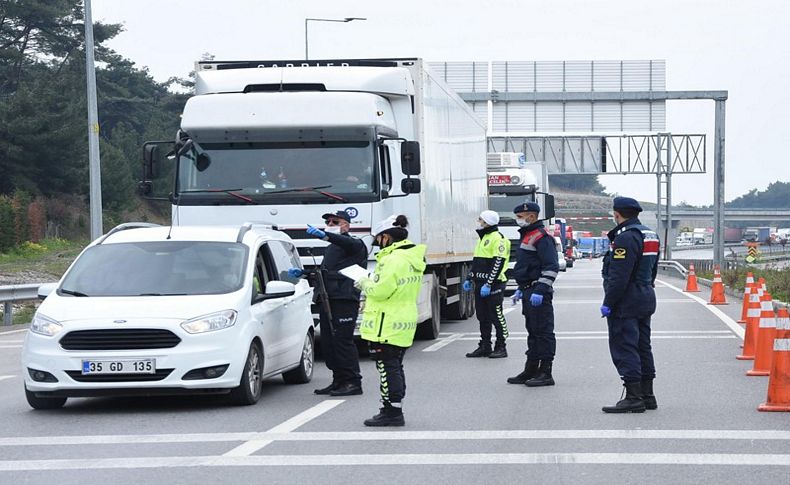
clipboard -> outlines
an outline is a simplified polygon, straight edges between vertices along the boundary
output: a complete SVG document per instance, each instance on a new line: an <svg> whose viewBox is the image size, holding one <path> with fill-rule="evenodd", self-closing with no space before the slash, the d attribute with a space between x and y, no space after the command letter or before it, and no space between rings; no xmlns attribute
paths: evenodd
<svg viewBox="0 0 790 485"><path fill-rule="evenodd" d="M345 268L339 269L338 273L356 282L364 278L369 276L367 269L363 268L358 265L352 265Z"/></svg>

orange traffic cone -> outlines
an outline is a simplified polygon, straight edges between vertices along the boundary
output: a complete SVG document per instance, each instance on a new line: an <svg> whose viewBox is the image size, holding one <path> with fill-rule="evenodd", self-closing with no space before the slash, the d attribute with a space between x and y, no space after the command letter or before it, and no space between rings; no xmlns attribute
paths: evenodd
<svg viewBox="0 0 790 485"><path fill-rule="evenodd" d="M774 342L772 363L768 386L768 392L766 402L757 407L759 411L790 411L790 314L786 308L779 308L776 323L776 338Z"/></svg>
<svg viewBox="0 0 790 485"><path fill-rule="evenodd" d="M695 269L693 264L690 264L687 278L687 282L686 287L684 291L687 292L698 292L700 291L697 283L697 279L695 273Z"/></svg>
<svg viewBox="0 0 790 485"><path fill-rule="evenodd" d="M773 303L770 293L765 292L761 298L761 313L756 336L755 357L752 371L747 371L746 375L751 376L768 376L770 372L772 360L774 342L776 331L776 316L773 309Z"/></svg>
<svg viewBox="0 0 790 485"><path fill-rule="evenodd" d="M714 268L714 276L712 290L711 294L711 298L708 304L721 305L727 304L724 291L724 286L722 282L720 271L718 264Z"/></svg>
<svg viewBox="0 0 790 485"><path fill-rule="evenodd" d="M741 318L736 322L741 323L746 323L747 312L748 308L748 302L750 291L750 287L754 285L754 278L752 272L748 272L747 275L744 290L743 302L742 307L742 313Z"/></svg>
<svg viewBox="0 0 790 485"><path fill-rule="evenodd" d="M749 299L749 305L747 313L747 320L742 353L735 357L739 360L751 360L755 358L756 335L761 312L761 306L759 290L757 287L752 287Z"/></svg>

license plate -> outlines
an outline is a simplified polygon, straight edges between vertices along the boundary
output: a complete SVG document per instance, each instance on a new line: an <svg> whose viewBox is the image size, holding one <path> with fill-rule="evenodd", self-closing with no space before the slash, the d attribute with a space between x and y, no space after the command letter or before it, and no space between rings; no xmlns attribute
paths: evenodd
<svg viewBox="0 0 790 485"><path fill-rule="evenodd" d="M153 374L156 372L155 359L135 359L131 360L82 360L82 375L107 374Z"/></svg>

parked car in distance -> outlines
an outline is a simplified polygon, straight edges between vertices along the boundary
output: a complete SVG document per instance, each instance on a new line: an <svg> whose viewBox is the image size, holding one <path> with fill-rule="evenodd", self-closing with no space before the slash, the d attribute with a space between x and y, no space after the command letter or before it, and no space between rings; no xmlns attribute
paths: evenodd
<svg viewBox="0 0 790 485"><path fill-rule="evenodd" d="M250 405L260 400L263 379L280 374L287 383L309 383L313 370L313 322L310 310L312 290L305 280L288 277L287 269L301 266L299 257L289 237L271 227L247 223L239 227L159 226L140 223L122 224L89 245L76 259L57 285L42 285L38 296L45 298L35 314L23 345L22 358L27 401L35 409L61 408L69 397L227 393L235 404Z"/></svg>
<svg viewBox="0 0 790 485"><path fill-rule="evenodd" d="M557 236L553 236L555 243L557 253L558 257L559 269L561 271L567 271L567 263L562 248L561 238Z"/></svg>

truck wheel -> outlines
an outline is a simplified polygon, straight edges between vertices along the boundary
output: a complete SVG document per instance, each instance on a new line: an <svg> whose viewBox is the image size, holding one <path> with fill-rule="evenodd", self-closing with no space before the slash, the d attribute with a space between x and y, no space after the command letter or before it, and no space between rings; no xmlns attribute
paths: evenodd
<svg viewBox="0 0 790 485"><path fill-rule="evenodd" d="M420 339L432 340L438 338L440 330L441 318L441 301L438 280L434 275L430 296L432 318L419 324L415 336Z"/></svg>
<svg viewBox="0 0 790 485"><path fill-rule="evenodd" d="M465 320L474 314L474 296L472 292L464 292L462 288L462 284L466 276L469 272L469 266L466 264L462 264L460 268L460 279L459 283L455 285L456 294L459 298L457 302L446 306L444 310L445 317L450 320ZM449 292L449 285L448 287L448 294Z"/></svg>
<svg viewBox="0 0 790 485"><path fill-rule="evenodd" d="M40 410L53 409L58 409L64 406L67 400L67 397L38 397L36 393L29 391L25 386L25 393L28 404L34 409Z"/></svg>

